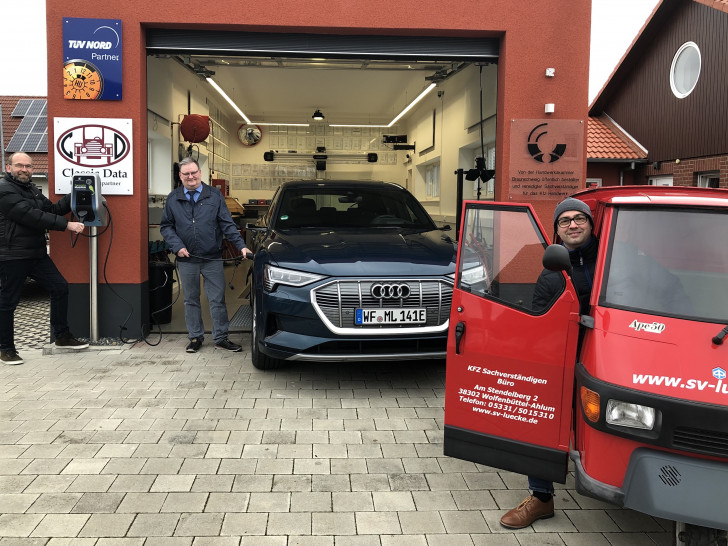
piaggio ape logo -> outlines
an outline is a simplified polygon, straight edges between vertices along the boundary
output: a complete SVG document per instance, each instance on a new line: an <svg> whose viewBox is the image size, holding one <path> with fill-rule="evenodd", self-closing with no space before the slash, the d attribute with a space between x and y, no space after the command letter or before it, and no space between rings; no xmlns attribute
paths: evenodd
<svg viewBox="0 0 728 546"><path fill-rule="evenodd" d="M548 134L547 128L548 123L542 123L534 127L529 134L527 145L529 154L537 161L543 163L554 163L560 159L565 153L567 145L560 143L551 144L553 143L546 144L547 138L540 142L539 141ZM548 147L552 147L551 151L542 149L542 145Z"/></svg>
<svg viewBox="0 0 728 546"><path fill-rule="evenodd" d="M127 137L119 131L107 126L91 124L74 127L64 132L57 140L57 151L69 162L82 167L107 167L120 162L128 155L130 148L130 143Z"/></svg>

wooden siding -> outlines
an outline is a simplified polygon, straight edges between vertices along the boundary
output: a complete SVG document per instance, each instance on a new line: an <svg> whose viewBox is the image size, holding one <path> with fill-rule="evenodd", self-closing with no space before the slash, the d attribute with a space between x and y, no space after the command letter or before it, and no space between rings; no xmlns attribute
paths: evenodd
<svg viewBox="0 0 728 546"><path fill-rule="evenodd" d="M604 106L603 111L609 115L646 148L652 161L725 154L728 150L728 14L691 1L684 1L664 23L652 44L640 51L632 51L630 55L641 53L642 57L635 62L627 78ZM669 73L674 55L681 45L689 41L696 43L700 49L702 62L700 77L694 90L687 98L677 99L671 91Z"/></svg>

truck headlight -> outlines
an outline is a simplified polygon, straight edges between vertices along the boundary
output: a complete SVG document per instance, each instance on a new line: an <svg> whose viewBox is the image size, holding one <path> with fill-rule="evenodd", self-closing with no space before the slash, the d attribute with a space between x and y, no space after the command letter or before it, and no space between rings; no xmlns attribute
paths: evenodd
<svg viewBox="0 0 728 546"><path fill-rule="evenodd" d="M607 404L606 413L606 422L611 425L648 430L652 430L654 428L656 413L655 409L651 407L610 399Z"/></svg>
<svg viewBox="0 0 728 546"><path fill-rule="evenodd" d="M297 287L301 287L325 278L324 276L300 271L285 269L270 265L264 265L263 281L264 289L268 292L273 291L276 285L280 284Z"/></svg>

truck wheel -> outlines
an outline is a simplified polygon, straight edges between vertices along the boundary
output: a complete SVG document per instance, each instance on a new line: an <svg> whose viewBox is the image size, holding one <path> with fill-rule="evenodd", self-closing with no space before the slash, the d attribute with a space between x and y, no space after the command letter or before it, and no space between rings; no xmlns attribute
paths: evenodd
<svg viewBox="0 0 728 546"><path fill-rule="evenodd" d="M728 532L724 530L714 529L678 522L673 522L673 542L675 546L727 546L728 542Z"/></svg>
<svg viewBox="0 0 728 546"><path fill-rule="evenodd" d="M256 369L265 370L275 369L279 368L283 365L283 361L269 357L258 350L258 329L256 296L253 292L251 295L252 317L251 346L251 356L253 365Z"/></svg>

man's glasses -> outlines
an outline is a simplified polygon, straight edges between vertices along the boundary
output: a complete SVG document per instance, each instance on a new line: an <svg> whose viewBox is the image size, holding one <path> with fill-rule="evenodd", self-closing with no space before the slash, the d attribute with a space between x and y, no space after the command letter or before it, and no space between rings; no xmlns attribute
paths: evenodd
<svg viewBox="0 0 728 546"><path fill-rule="evenodd" d="M19 169L22 168L27 169L31 169L34 167L30 164L12 164L12 166Z"/></svg>
<svg viewBox="0 0 728 546"><path fill-rule="evenodd" d="M577 225L582 225L587 222L588 219L586 215L580 214L573 217L563 217L558 219L557 224L559 227L564 228L570 226L572 221Z"/></svg>
<svg viewBox="0 0 728 546"><path fill-rule="evenodd" d="M180 172L180 176L185 177L192 177L196 175L196 174L200 172L199 169L197 170L185 173Z"/></svg>

